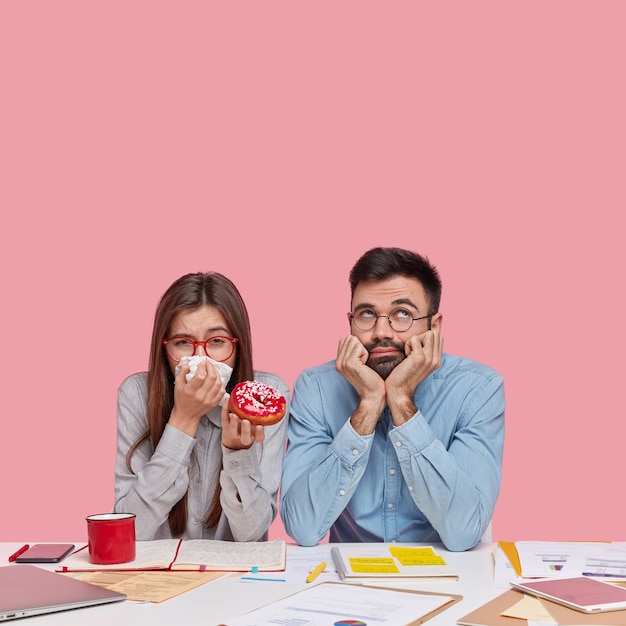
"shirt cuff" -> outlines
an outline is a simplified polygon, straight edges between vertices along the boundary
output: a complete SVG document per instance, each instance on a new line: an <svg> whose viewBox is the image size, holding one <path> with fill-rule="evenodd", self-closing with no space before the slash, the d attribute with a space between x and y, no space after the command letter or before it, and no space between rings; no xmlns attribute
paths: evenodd
<svg viewBox="0 0 626 626"><path fill-rule="evenodd" d="M180 430L166 423L165 429L157 447L158 453L179 464L188 466L191 453L195 445L196 440Z"/></svg>
<svg viewBox="0 0 626 626"><path fill-rule="evenodd" d="M349 467L353 466L363 459L367 460L371 447L371 443L375 434L363 436L359 435L353 428L349 420L348 420L337 434L331 445L331 450L343 464Z"/></svg>
<svg viewBox="0 0 626 626"><path fill-rule="evenodd" d="M389 432L389 438L396 451L398 459L408 458L420 453L430 445L435 439L434 434L422 415L419 411L409 420L400 426L392 428Z"/></svg>
<svg viewBox="0 0 626 626"><path fill-rule="evenodd" d="M234 450L222 445L223 463L224 468L232 477L243 476L249 476L253 474L254 469L250 451L250 449Z"/></svg>

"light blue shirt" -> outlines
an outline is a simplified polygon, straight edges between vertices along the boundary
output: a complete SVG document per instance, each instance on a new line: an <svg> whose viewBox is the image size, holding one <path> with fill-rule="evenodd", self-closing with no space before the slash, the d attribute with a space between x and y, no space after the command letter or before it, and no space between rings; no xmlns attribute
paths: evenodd
<svg viewBox="0 0 626 626"><path fill-rule="evenodd" d="M479 542L491 519L500 487L504 432L504 390L502 377L489 367L467 359L444 354L441 366L417 387L414 398L418 411L409 421L395 428L386 406L372 435L359 436L348 422L359 401L357 392L335 368L335 361L305 370L295 383L288 430L288 447L283 466L280 513L287 533L302 546L316 545L330 529L330 542L443 542L450 551L467 550Z"/></svg>

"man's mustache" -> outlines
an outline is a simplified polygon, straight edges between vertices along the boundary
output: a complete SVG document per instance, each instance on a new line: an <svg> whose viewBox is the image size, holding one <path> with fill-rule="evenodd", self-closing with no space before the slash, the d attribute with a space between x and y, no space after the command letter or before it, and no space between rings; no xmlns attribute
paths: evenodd
<svg viewBox="0 0 626 626"><path fill-rule="evenodd" d="M379 341L373 342L364 345L369 354L373 350L377 348L386 348L390 347L395 349L399 351L403 356L405 352L405 344L401 342L395 342L388 340L383 340Z"/></svg>

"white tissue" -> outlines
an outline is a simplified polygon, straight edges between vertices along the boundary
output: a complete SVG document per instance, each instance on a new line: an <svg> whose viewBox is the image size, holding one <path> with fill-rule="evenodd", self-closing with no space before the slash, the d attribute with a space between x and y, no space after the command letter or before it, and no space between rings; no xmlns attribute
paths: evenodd
<svg viewBox="0 0 626 626"><path fill-rule="evenodd" d="M191 370L185 375L188 383L195 375L199 364L204 361L210 362L216 370L222 381L223 386L226 387L232 375L233 369L225 363L216 361L207 356L197 355L191 356L183 356L175 369L175 376L177 376L182 365L187 364ZM229 397L229 394L225 393L219 403L220 407Z"/></svg>

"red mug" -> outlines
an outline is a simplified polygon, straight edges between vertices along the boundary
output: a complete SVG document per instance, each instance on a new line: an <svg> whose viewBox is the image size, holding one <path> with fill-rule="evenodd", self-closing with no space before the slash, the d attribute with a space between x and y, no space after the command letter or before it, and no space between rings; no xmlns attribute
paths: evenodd
<svg viewBox="0 0 626 626"><path fill-rule="evenodd" d="M136 555L135 532L135 514L125 513L108 513L91 515L86 518L88 527L88 542L89 562L96 564L112 564L125 563L134 560Z"/></svg>

